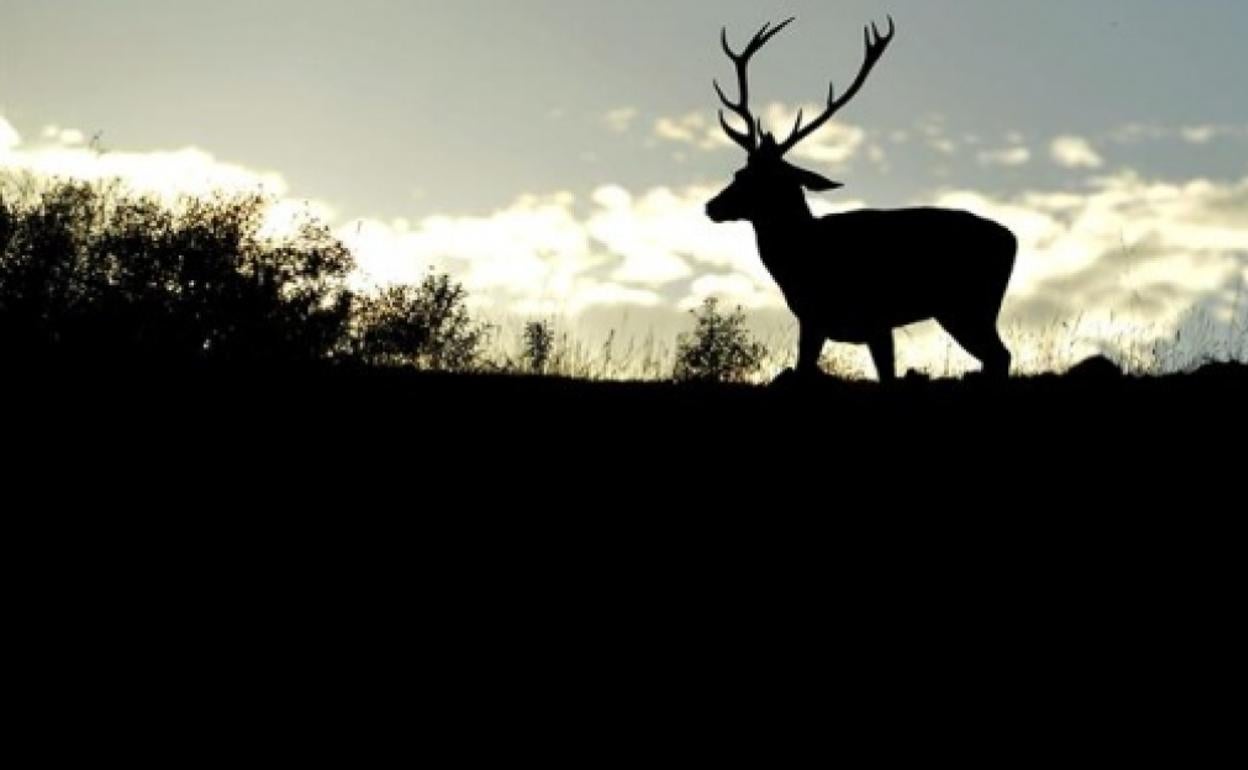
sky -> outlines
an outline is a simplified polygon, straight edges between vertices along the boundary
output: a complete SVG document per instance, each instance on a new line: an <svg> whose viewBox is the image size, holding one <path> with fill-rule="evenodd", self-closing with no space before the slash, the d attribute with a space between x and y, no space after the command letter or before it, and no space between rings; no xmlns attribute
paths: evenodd
<svg viewBox="0 0 1248 770"><path fill-rule="evenodd" d="M898 36L860 96L796 154L796 161L846 184L844 190L811 198L818 211L934 204L970 209L1012 227L1024 245L1005 314L1018 339L1075 326L1091 348L1109 346L1132 323L1146 341L1196 321L1229 338L1248 283L1248 104L1241 80L1248 67L1248 4L1238 0L821 0L614 1L602 0L217 0L0 0L0 168L50 175L116 175L160 193L264 187L285 211L307 205L331 220L356 252L365 284L418 279L429 267L448 270L466 283L483 312L519 317L554 315L589 331L626 323L638 331L676 329L703 297L715 295L745 306L759 324L792 325L777 291L758 261L748 226L710 224L701 207L745 160L716 126L713 77L731 87L732 70L718 46L721 25L738 46L765 21L798 20L759 55L752 69L755 105L779 131L799 107L823 100L829 80L847 86L862 59L862 24L894 16ZM935 356L931 330L919 332L918 364Z"/></svg>

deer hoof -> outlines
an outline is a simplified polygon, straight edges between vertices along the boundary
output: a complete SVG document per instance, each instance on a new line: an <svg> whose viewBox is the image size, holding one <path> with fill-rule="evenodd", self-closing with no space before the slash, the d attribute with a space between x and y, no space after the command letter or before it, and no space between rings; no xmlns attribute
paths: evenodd
<svg viewBox="0 0 1248 770"><path fill-rule="evenodd" d="M795 383L799 378L797 371L792 368L787 368L774 378L770 384L771 387L784 387Z"/></svg>

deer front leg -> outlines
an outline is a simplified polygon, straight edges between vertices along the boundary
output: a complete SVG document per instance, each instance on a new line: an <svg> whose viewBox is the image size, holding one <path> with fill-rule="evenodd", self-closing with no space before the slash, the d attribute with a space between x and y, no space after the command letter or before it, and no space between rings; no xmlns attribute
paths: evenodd
<svg viewBox="0 0 1248 770"><path fill-rule="evenodd" d="M799 333L799 350L798 361L796 370L799 375L806 376L819 374L819 359L827 338L821 333L808 324L802 324Z"/></svg>
<svg viewBox="0 0 1248 770"><path fill-rule="evenodd" d="M895 349L892 329L888 329L873 338L867 343L877 372L878 378L881 383L887 383L895 381L896 377L895 366Z"/></svg>

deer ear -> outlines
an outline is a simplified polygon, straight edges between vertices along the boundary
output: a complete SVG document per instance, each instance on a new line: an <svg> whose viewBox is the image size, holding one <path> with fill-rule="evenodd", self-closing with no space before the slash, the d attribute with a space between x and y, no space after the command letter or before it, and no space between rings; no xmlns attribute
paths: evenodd
<svg viewBox="0 0 1248 770"><path fill-rule="evenodd" d="M816 173L803 169L796 169L799 175L799 180L802 186L806 189L815 192L824 192L842 188L842 184L830 180Z"/></svg>

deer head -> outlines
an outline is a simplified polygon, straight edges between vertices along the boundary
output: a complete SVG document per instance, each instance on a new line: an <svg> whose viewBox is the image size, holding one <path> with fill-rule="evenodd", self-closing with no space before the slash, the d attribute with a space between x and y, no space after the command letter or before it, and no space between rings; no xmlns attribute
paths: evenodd
<svg viewBox="0 0 1248 770"><path fill-rule="evenodd" d="M730 100L716 80L714 87L724 107L740 118L746 126L746 131L738 130L729 123L722 108L719 113L720 123L727 136L747 152L747 164L735 174L734 181L707 205L707 215L716 222L743 220L754 222L779 220L793 217L794 212L806 212L803 190L819 192L836 189L843 186L818 174L795 166L784 159L785 155L820 128L856 96L895 35L895 26L890 15L888 33L883 33L873 24L863 30L867 56L853 84L840 98L836 97L834 85L830 87L825 111L808 125L803 124L804 114L799 110L795 126L788 138L780 142L764 130L761 122L750 111L748 69L751 58L776 35L793 22L791 18L774 27L766 24L739 54L729 45L726 28L721 36L723 50L735 66L738 81L739 101Z"/></svg>

